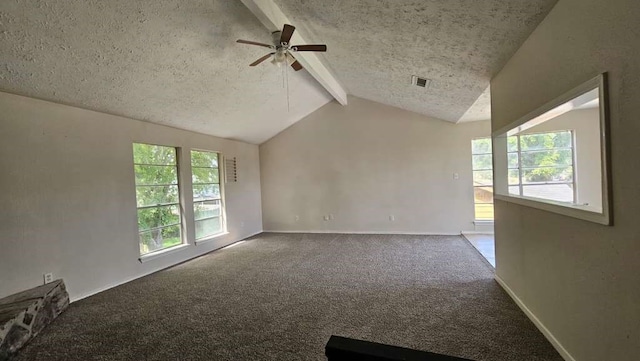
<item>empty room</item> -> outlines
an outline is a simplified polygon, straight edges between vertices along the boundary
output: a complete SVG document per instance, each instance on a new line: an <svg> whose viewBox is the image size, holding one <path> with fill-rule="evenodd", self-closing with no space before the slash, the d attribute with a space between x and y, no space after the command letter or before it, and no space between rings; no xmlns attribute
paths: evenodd
<svg viewBox="0 0 640 361"><path fill-rule="evenodd" d="M321 360L630 361L640 359L640 162L640 31L640 4L633 0L357 0L222 0L64 1L6 0L0 6L0 360Z"/></svg>

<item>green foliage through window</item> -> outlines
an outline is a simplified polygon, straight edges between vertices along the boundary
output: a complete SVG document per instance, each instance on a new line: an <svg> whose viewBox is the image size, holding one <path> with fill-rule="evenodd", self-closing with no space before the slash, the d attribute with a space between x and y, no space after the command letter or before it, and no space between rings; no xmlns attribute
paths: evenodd
<svg viewBox="0 0 640 361"><path fill-rule="evenodd" d="M223 232L223 222L222 203L220 186L219 157L218 153L202 151L191 151L191 157L194 209L195 232L196 240L204 239Z"/></svg>
<svg viewBox="0 0 640 361"><path fill-rule="evenodd" d="M176 149L172 147L133 143L133 149L137 205L140 255L181 244L182 240L181 236L178 175Z"/></svg>
<svg viewBox="0 0 640 361"><path fill-rule="evenodd" d="M472 164L473 174L474 200L475 220L494 220L493 191L493 182L492 143L491 138L480 138L472 140Z"/></svg>
<svg viewBox="0 0 640 361"><path fill-rule="evenodd" d="M509 189L511 194L567 202L575 201L574 190L574 182L573 135L572 131L558 131L541 133L516 135L508 138L508 155Z"/></svg>

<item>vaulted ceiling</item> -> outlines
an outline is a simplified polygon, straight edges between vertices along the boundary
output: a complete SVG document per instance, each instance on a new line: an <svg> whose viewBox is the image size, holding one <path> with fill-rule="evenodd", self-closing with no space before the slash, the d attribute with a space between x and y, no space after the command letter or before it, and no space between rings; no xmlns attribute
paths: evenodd
<svg viewBox="0 0 640 361"><path fill-rule="evenodd" d="M307 70L287 73L267 62L253 68L247 65L266 53L263 49L234 43L239 38L270 43L270 32L242 2L225 0L90 0L42 1L13 0L0 2L0 90L223 137L261 143L333 99L331 94ZM329 51L319 59L346 91L350 94L450 121L488 119L488 85L490 79L554 5L556 0L434 0L412 1L265 0L281 9L307 41L327 43ZM411 74L434 79L430 89L420 89L410 85ZM282 80L288 77L288 91Z"/></svg>

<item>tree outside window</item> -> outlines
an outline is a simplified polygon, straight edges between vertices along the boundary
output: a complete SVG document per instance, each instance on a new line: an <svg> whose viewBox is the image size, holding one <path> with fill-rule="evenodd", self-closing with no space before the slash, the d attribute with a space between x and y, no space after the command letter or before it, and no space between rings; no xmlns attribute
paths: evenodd
<svg viewBox="0 0 640 361"><path fill-rule="evenodd" d="M491 138L486 138L472 139L472 159L475 219L489 221L494 219L493 188L492 144Z"/></svg>
<svg viewBox="0 0 640 361"><path fill-rule="evenodd" d="M182 244L181 229L181 219L176 148L145 144L134 143L133 148L135 176L140 255L141 255Z"/></svg>

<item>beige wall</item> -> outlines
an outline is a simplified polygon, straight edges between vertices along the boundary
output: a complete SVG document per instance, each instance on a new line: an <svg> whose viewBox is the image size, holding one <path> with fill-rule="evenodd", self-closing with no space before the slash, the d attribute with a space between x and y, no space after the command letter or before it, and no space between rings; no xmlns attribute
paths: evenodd
<svg viewBox="0 0 640 361"><path fill-rule="evenodd" d="M613 226L606 226L502 201L496 201L496 252L497 274L575 360L637 360L640 352L640 229L637 224L640 213L640 169L637 156L640 152L640 60L640 35L638 24L640 9L636 0L561 0L491 83L492 95L492 129L501 128L601 72L609 72L612 181L613 193Z"/></svg>
<svg viewBox="0 0 640 361"><path fill-rule="evenodd" d="M490 135L489 121L457 125L351 96L349 105L344 107L333 101L260 146L261 175L264 229L274 231L311 231L416 233L450 234L473 229L473 198L471 166L471 138ZM324 216L332 214L334 219L325 222ZM460 179L454 179L454 173L458 173ZM393 214L395 221L388 219Z"/></svg>
<svg viewBox="0 0 640 361"><path fill-rule="evenodd" d="M53 272L55 277L64 279L73 300L202 254L262 230L258 146L209 136L14 95L0 92L0 205L0 297L41 284L45 272ZM132 150L132 141L220 151L227 156L238 158L239 182L226 184L226 196L229 234L214 241L198 245L140 264L137 235L136 208Z"/></svg>
<svg viewBox="0 0 640 361"><path fill-rule="evenodd" d="M589 204L589 208L601 213L602 207L601 165L600 132L600 116L599 107L589 109L577 109L563 114L529 129L526 133L546 132L566 130L573 130L575 141L574 150L576 163L574 167L574 171L577 184L577 204Z"/></svg>

